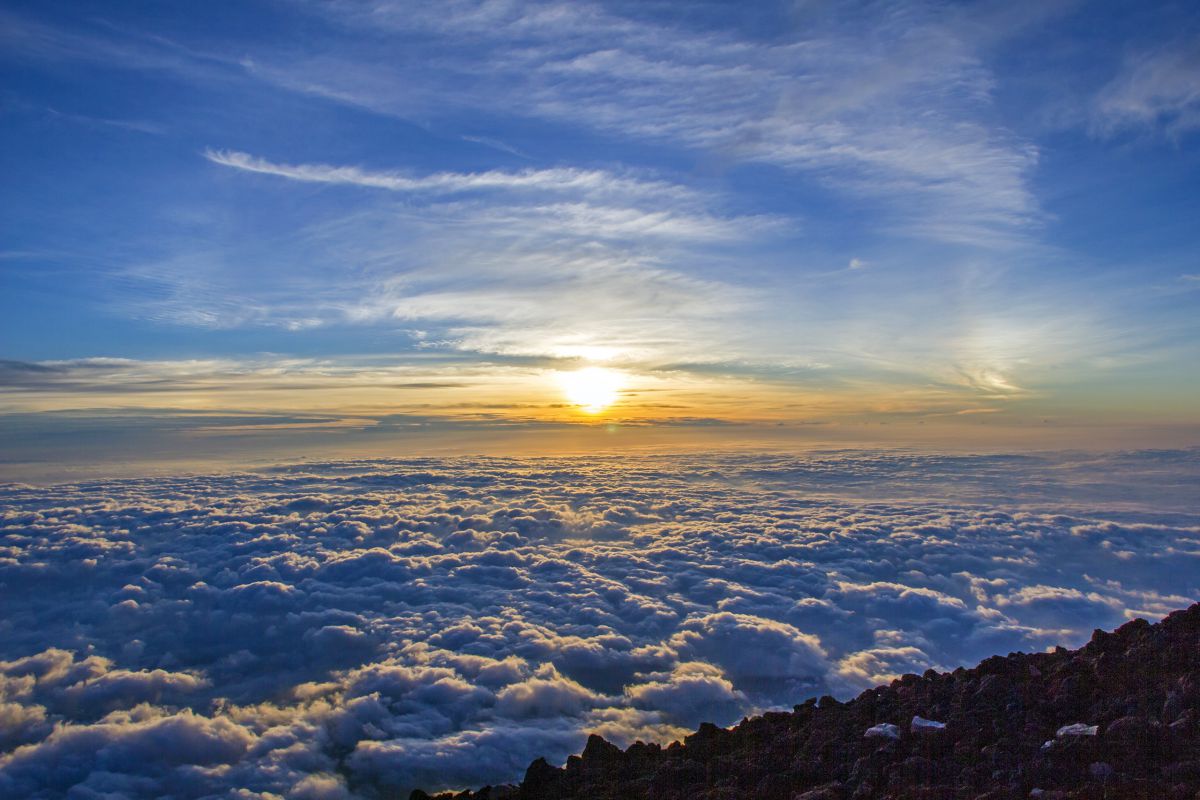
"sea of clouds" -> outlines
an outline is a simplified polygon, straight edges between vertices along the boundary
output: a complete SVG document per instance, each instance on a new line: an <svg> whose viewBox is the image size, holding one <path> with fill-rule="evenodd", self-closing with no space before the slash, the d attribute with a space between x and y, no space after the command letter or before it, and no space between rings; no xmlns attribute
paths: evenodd
<svg viewBox="0 0 1200 800"><path fill-rule="evenodd" d="M844 698L900 674L970 664L992 654L1082 643L1095 627L1112 627L1132 616L1159 617L1200 597L1200 450L1093 455L963 456L861 451L783 455L744 453L523 459L472 458L314 463L232 474L0 488L0 797L367 798L516 780L536 756L559 763L594 731L618 742L675 740L703 720L729 725L744 715L828 693Z"/></svg>

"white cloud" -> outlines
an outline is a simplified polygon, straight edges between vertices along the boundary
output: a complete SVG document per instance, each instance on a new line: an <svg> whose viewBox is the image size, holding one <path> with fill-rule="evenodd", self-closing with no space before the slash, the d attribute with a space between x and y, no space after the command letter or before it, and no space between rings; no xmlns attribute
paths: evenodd
<svg viewBox="0 0 1200 800"><path fill-rule="evenodd" d="M176 256L124 265L123 276L136 291L127 310L163 322L214 328L258 326L300 331L322 326L384 326L396 318L424 322L426 345L513 355L559 356L570 348L603 348L628 358L689 359L718 355L719 342L731 340L723 328L756 298L711 247L758 240L788 229L782 218L728 213L720 197L648 175L568 168L414 175L323 164L280 164L243 153L209 150L204 155L216 164L293 181L335 184L405 196L400 200L363 190L334 214L322 215L262 253L262 243L188 243ZM236 266L245 258L287 261L288 281L260 284Z"/></svg>
<svg viewBox="0 0 1200 800"><path fill-rule="evenodd" d="M461 3L433 17L397 3L380 3L367 10L347 3L311 7L352 31L374 30L380 37L421 35L456 52L454 60L422 61L419 87L404 77L417 67L409 53L397 59L393 50L368 46L342 58L283 56L254 64L255 75L285 86L403 116L435 116L446 103L505 114L513 108L551 121L681 146L724 159L765 162L816 174L838 189L884 199L897 229L934 238L996 243L1037 219L1040 213L1025 180L1037 159L1036 148L993 123L989 109L993 79L984 64L983 51L998 39L1021 30L1036 13L1002 15L972 9L950 14L918 3L881 15L851 5L826 15L795 13L769 41L750 37L731 26L705 28L630 17L602 4L524 4L500 10L490 3Z"/></svg>
<svg viewBox="0 0 1200 800"><path fill-rule="evenodd" d="M248 172L264 174L302 182L339 184L401 192L443 194L493 190L506 191L555 192L598 197L602 196L647 199L697 201L702 195L685 187L667 182L624 177L603 171L571 168L530 169L517 172L489 171L474 173L436 173L416 178L399 172L372 171L353 166L336 166L324 164L279 164L243 152L207 149L203 156L214 163Z"/></svg>
<svg viewBox="0 0 1200 800"><path fill-rule="evenodd" d="M1187 504L1200 464L1191 450L1067 459L865 453L751 454L519 460L478 458L309 464L250 473L0 489L0 591L6 612L0 632L0 794L92 792L197 798L239 790L311 797L367 796L373 791L515 780L538 755L561 761L595 730L619 742L673 740L700 721L732 722L740 716L828 692L843 696L901 673L968 663L998 652L1077 643L1133 613L1161 615L1199 595L1200 522ZM1049 488L1018 507L1003 497L1031 481Z"/></svg>
<svg viewBox="0 0 1200 800"><path fill-rule="evenodd" d="M506 686L496 696L496 709L499 714L513 718L579 716L583 710L597 704L599 697L578 683L560 675L551 664L540 670L537 675L526 680Z"/></svg>
<svg viewBox="0 0 1200 800"><path fill-rule="evenodd" d="M1200 39L1190 39L1150 51L1144 51L1127 60L1120 74L1101 90L1095 102L1100 130L1108 132L1130 126L1161 128L1170 135L1177 136L1200 127Z"/></svg>
<svg viewBox="0 0 1200 800"><path fill-rule="evenodd" d="M806 173L836 189L881 200L893 229L912 235L989 245L1007 242L1041 215L1026 180L1037 160L1036 148L995 123L990 100L994 79L985 64L986 49L1065 5L1051 2L1015 13L970 7L951 11L917 1L881 14L853 3L819 15L799 8L778 18L774 37L763 38L717 20L700 25L637 14L600 3L535 2L510 5L483 1L440 4L435 14L403 2L296 4L328 25L310 29L310 39L280 47L256 42L249 54L202 51L161 36L122 36L116 31L65 31L19 19L10 20L24 51L42 58L103 60L136 69L168 69L187 80L224 84L242 77L403 118L452 126L465 110L474 118L541 121L682 148L716 162L763 162ZM579 187L613 178L588 170L532 170L520 173L438 174L419 177L340 166L275 164L240 152L210 151L209 158L229 166L305 181L354 184L407 192L544 186L546 181L566 181ZM617 182L636 191L638 181ZM495 145L489 138L463 137Z"/></svg>

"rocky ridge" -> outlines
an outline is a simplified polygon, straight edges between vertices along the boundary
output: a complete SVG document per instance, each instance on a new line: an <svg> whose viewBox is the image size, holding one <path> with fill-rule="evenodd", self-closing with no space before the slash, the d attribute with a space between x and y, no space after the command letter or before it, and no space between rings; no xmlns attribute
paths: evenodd
<svg viewBox="0 0 1200 800"><path fill-rule="evenodd" d="M521 784L436 795L433 800L809 800L923 799L930 800L1045 798L1143 798L1200 800L1200 603L1153 624L1137 618L1111 633L1097 630L1088 644L1077 650L991 657L972 669L908 675L842 704L830 696L810 700L788 712L771 712L725 729L706 723L683 741L666 747L638 742L623 750L593 734L582 753L558 769L540 758L530 765ZM409 800L429 800L431 796L418 789Z"/></svg>

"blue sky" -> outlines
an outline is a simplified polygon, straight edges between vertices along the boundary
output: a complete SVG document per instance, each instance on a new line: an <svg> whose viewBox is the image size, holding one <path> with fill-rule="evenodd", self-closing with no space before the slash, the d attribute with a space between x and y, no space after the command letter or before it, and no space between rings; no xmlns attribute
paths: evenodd
<svg viewBox="0 0 1200 800"><path fill-rule="evenodd" d="M358 430L394 415L455 425L576 423L551 378L596 363L618 375L624 392L606 421L648 426L717 422L760 425L947 424L986 418L1010 429L1049 424L1169 429L1168 439L1196 437L1200 278L1195 220L1200 202L1200 15L1190 3L694 3L327 3L282 1L208 4L9 2L1 15L4 200L0 342L6 365L0 407L17 428L54 426L61 415L246 414L324 414Z"/></svg>

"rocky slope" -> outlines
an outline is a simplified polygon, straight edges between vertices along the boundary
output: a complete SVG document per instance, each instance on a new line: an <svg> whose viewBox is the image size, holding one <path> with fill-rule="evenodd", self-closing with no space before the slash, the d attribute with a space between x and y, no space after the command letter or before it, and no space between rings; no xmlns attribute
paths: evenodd
<svg viewBox="0 0 1200 800"><path fill-rule="evenodd" d="M992 657L973 669L906 676L844 704L828 697L809 701L788 712L767 713L726 730L707 724L681 742L665 747L636 743L624 751L596 736L561 769L535 760L519 786L486 787L478 791L438 795L436 800L604 800L608 798L660 800L849 800L853 798L1113 798L1200 799L1200 607L1200 603L1152 625L1139 618L1110 633L1099 631L1080 650ZM417 790L410 800L425 800L430 796Z"/></svg>

